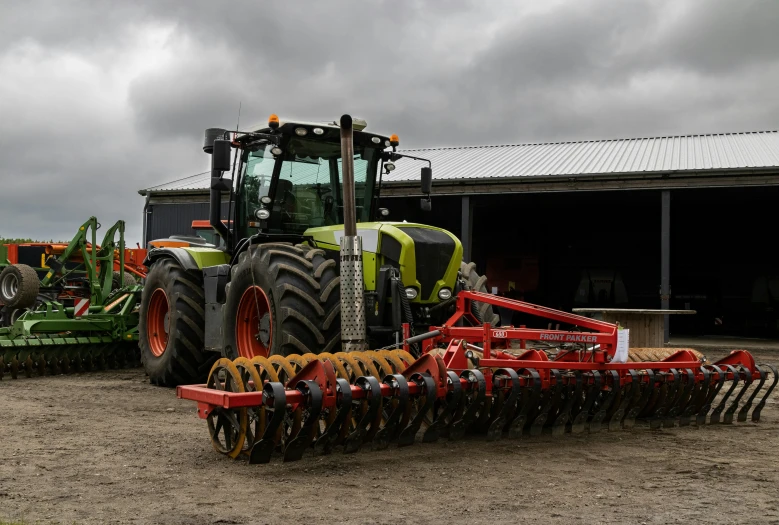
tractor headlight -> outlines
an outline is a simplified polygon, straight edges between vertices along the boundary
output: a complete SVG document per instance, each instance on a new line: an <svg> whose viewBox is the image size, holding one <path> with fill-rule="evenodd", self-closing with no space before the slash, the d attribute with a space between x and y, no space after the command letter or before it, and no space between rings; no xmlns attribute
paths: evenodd
<svg viewBox="0 0 779 525"><path fill-rule="evenodd" d="M451 298L452 296L452 292L450 289L446 288L441 288L438 293L438 295L439 299L443 300L447 300Z"/></svg>
<svg viewBox="0 0 779 525"><path fill-rule="evenodd" d="M271 153L275 156L279 156L282 155L283 151L280 147L276 146L271 149Z"/></svg>
<svg viewBox="0 0 779 525"><path fill-rule="evenodd" d="M257 210L256 209L255 215L258 219L263 220L267 220L270 216L270 211L266 209L262 208Z"/></svg>
<svg viewBox="0 0 779 525"><path fill-rule="evenodd" d="M272 203L272 199L268 196L267 195L260 198L260 202L263 204L268 205Z"/></svg>
<svg viewBox="0 0 779 525"><path fill-rule="evenodd" d="M409 300L413 300L417 298L418 294L417 290L413 287L409 287L405 289L406 295Z"/></svg>

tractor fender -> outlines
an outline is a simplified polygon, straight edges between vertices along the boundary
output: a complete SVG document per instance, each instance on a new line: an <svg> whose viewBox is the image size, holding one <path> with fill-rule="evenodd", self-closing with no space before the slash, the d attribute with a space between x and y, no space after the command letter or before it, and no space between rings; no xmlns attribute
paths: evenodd
<svg viewBox="0 0 779 525"><path fill-rule="evenodd" d="M156 261L167 258L173 259L185 270L199 270L201 269L191 254L182 248L172 247L165 247L150 250L143 262L146 267L150 268Z"/></svg>

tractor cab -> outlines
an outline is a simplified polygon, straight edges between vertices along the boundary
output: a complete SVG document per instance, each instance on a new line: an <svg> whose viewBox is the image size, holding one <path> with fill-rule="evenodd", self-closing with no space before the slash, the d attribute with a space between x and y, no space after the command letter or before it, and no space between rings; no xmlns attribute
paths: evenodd
<svg viewBox="0 0 779 525"><path fill-rule="evenodd" d="M233 144L241 148L235 196L236 220L235 236L240 239L260 232L272 235L304 236L309 228L344 224L343 178L339 127L335 123L281 122L272 116L267 127L237 137ZM379 218L378 201L382 173L394 168L392 161L403 157L395 151L398 144L397 136L388 137L364 131L367 123L355 119L354 144L354 175L356 216L357 222L367 222Z"/></svg>

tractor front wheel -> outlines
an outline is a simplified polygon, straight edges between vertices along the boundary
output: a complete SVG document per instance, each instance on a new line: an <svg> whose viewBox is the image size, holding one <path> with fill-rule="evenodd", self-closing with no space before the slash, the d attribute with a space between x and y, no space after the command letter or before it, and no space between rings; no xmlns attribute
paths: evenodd
<svg viewBox="0 0 779 525"><path fill-rule="evenodd" d="M461 274L465 283L465 289L471 291L489 293L486 286L487 282L486 275L479 275L476 271L476 263L469 263L461 262ZM491 304L473 301L472 305L474 313L481 322L486 323L490 323L492 327L500 325L500 316L494 310Z"/></svg>
<svg viewBox="0 0 779 525"><path fill-rule="evenodd" d="M172 259L164 259L154 264L148 274L142 294L139 321L139 344L142 364L152 383L161 386L175 386L181 384L205 382L210 369L219 354L204 351L204 292L201 272L185 270Z"/></svg>
<svg viewBox="0 0 779 525"><path fill-rule="evenodd" d="M334 260L326 259L323 251L303 245L296 246L279 243L268 243L252 247L240 255L237 264L231 269L231 279L228 285L224 310L225 356L231 358L300 354L336 351L340 349L340 281Z"/></svg>

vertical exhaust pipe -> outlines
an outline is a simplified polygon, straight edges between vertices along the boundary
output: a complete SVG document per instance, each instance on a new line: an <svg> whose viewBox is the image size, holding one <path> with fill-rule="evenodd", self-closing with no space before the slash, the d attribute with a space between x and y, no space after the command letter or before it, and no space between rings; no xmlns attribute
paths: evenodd
<svg viewBox="0 0 779 525"><path fill-rule="evenodd" d="M341 239L340 250L341 294L341 335L344 352L367 350L366 321L364 303L364 283L361 238L357 236L354 170L353 125L351 116L343 115L340 120L340 130L342 162L344 225L344 233Z"/></svg>

